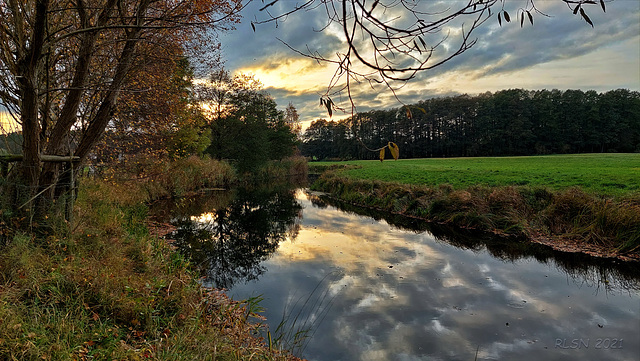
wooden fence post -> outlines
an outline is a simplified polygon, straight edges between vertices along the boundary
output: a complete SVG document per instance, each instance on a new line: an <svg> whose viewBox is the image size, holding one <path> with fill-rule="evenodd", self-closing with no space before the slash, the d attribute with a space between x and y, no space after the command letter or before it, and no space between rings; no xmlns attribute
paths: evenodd
<svg viewBox="0 0 640 361"><path fill-rule="evenodd" d="M73 220L73 209L75 198L75 171L74 162L79 162L80 158L76 156L41 155L39 159L43 162L69 163L68 171L70 171L68 189L66 193L68 194L68 198L65 202L65 219L71 224ZM23 155L19 154L0 154L0 174L5 178L8 174L9 163L14 162L19 162L23 160ZM45 191L46 188L26 203L18 208L22 208ZM52 184L48 189L54 185Z"/></svg>
<svg viewBox="0 0 640 361"><path fill-rule="evenodd" d="M69 169L70 173L69 180L68 197L66 203L66 211L65 218L71 225L73 222L73 211L75 196L75 183L74 164L73 160L69 160Z"/></svg>

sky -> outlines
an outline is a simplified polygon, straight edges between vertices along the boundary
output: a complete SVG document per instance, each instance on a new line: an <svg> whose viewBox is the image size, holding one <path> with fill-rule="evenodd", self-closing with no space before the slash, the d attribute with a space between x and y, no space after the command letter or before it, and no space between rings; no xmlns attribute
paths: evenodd
<svg viewBox="0 0 640 361"><path fill-rule="evenodd" d="M472 38L478 41L470 50L431 70L422 72L396 91L398 100L388 88L361 83L352 86L352 98L358 112L396 107L434 97L461 94L476 94L516 88L533 90L546 89L575 89L605 91L621 88L640 91L640 0L606 0L606 13L598 4L585 6L586 12L593 23L593 28L559 0L535 0L536 7L548 16L534 14L534 26L527 22L521 27L519 21L515 20L518 8L526 6L527 0L506 0L505 9L509 11L513 22L498 24L497 14L500 5L494 7L492 17L473 32ZM220 35L225 68L233 73L253 74L260 80L282 109L290 102L297 108L304 128L318 118L329 118L327 111L319 106L319 99L326 91L336 67L327 63L319 63L296 53L288 47L304 52L311 50L330 58L344 52L345 46L339 26L331 25L327 27L327 13L323 4L310 11L300 11L277 23L257 24L255 33L250 22L265 19L268 15L259 10L265 3L255 0L243 10L243 21L234 30ZM469 29L471 18L450 23L444 31L426 40L429 45L441 40L445 31L450 36L437 51L447 51L460 36L461 22ZM417 1L421 9L441 17L440 12L454 9L462 3L458 0L434 1ZM352 115L346 92L331 97L346 113L334 113L333 120ZM281 0L267 9L274 15L300 4L294 0ZM396 8L391 8L383 16L396 24L402 24L408 17ZM391 3L391 0L382 0L380 4ZM437 52L434 59L445 55Z"/></svg>

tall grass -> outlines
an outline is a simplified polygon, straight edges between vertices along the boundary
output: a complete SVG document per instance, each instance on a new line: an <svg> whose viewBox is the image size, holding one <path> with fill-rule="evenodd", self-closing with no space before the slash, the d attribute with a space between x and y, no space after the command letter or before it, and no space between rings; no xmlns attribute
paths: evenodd
<svg viewBox="0 0 640 361"><path fill-rule="evenodd" d="M265 167L261 168L253 177L249 177L249 180L254 181L266 181L274 178L285 179L304 177L307 177L308 167L306 158L299 156L293 156L278 160L273 160L268 162Z"/></svg>
<svg viewBox="0 0 640 361"><path fill-rule="evenodd" d="M110 182L111 186L122 189L125 193L130 193L134 203L142 200L150 200L168 197L179 197L206 188L214 188L227 187L237 181L237 174L231 165L226 162L202 157L192 156L172 161L165 161L141 158L122 168L108 169L101 174L101 178Z"/></svg>
<svg viewBox="0 0 640 361"><path fill-rule="evenodd" d="M258 334L259 324L252 321L250 315L257 310L246 303L232 301L221 292L204 288L198 283L188 261L161 239L150 235L147 226L148 209L145 202L152 198L184 193L203 187L216 187L230 180L226 166L218 162L191 158L169 166L158 165L159 169L146 169L148 181L136 182L139 174L130 175L131 180L118 183L113 179L83 179L76 204L74 221L62 230L42 237L13 230L0 250L0 359L35 360L138 360L142 359L179 360L284 360L293 358L286 352L270 351ZM157 170L171 170L163 173L153 173Z"/></svg>
<svg viewBox="0 0 640 361"><path fill-rule="evenodd" d="M254 173L238 174L234 167L227 162L206 158L193 156L170 162L149 159L139 159L123 169L109 169L103 174L102 178L110 181L112 186L120 188L129 194L135 189L134 201L145 200L151 200L169 197L181 197L197 191L209 188L227 188L232 185L240 183L267 181L275 178L280 179L289 179L293 177L306 177L308 168L306 158L297 156L290 157L275 161L271 161Z"/></svg>

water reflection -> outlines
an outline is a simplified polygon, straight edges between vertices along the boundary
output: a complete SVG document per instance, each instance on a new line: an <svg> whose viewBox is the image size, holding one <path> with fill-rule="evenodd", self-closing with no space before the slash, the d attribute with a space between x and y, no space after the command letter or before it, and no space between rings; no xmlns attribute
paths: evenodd
<svg viewBox="0 0 640 361"><path fill-rule="evenodd" d="M366 210L340 210L315 196L288 191L285 203L293 206L287 217L275 217L288 226L272 226L284 232L263 232L268 227L246 222L236 231L218 234L205 243L229 242L235 236L239 252L218 246L233 257L251 259L252 267L261 270L248 276L217 276L229 287L233 284L230 293L238 299L262 294L270 327L273 331L284 316L293 314L307 322L313 335L302 355L311 360L475 360L477 350L477 360L636 360L640 354L640 296L638 290L640 272L637 265L618 264L580 256L560 254L543 247L470 234L462 231L436 227L405 218L382 214L362 215ZM267 252L255 252L241 243L249 242L252 234L277 234L252 243L265 245ZM226 220L225 216L215 216L202 224L225 229L218 224ZM245 210L259 209L238 191L240 202ZM218 268L231 275L236 271L231 262ZM182 249L208 249L194 241ZM226 258L209 253L206 257L193 254L194 259ZM248 283L237 282L241 279L254 278ZM216 266L222 262L202 262ZM288 207L276 206L274 212ZM273 201L262 204L279 204Z"/></svg>
<svg viewBox="0 0 640 361"><path fill-rule="evenodd" d="M188 255L192 262L197 265L205 278L206 283L218 288L230 288L237 282L255 280L267 270L262 264L277 248L279 243L288 237L295 238L299 226L298 221L302 208L295 198L293 190L276 190L270 189L251 190L241 189L236 191L234 199L224 206L219 205L207 212L194 216L177 218L173 222L178 228L170 237L175 240L174 245L182 252Z"/></svg>
<svg viewBox="0 0 640 361"><path fill-rule="evenodd" d="M378 221L385 221L390 225L397 228L418 233L428 232L437 240L464 249L469 249L475 252L486 252L499 259L512 262L521 259L532 258L542 263L554 265L578 283L586 283L597 291L625 290L630 292L640 290L640 265L636 262L622 262L617 260L601 259L578 253L569 253L556 251L549 247L512 238L495 237L493 235L436 223L428 223L418 219L351 205L331 198L325 194L307 191L306 196L314 207L322 209L332 206L346 213L370 217Z"/></svg>

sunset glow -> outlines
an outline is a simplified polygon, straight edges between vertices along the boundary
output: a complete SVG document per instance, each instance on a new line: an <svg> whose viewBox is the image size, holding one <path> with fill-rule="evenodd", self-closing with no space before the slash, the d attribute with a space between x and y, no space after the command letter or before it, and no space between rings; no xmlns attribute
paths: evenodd
<svg viewBox="0 0 640 361"><path fill-rule="evenodd" d="M357 111L397 107L404 103L412 103L432 97L493 92L505 89L520 88L531 90L550 89L575 89L603 91L622 88L640 91L640 2L623 0L607 2L606 14L594 6L588 14L594 23L593 29L582 19L568 11L565 4L559 1L535 3L551 17L536 16L534 26L511 23L499 26L496 15L475 32L478 41L469 51L432 70L423 72L406 84L392 84L400 101L384 86L372 86L366 82L351 83L351 94ZM329 118L325 108L319 107L319 97L325 93L336 70L335 65L317 62L292 51L285 43L300 52L317 52L329 58L345 51L341 31L331 27L324 29L326 22L321 11L295 13L276 26L269 24L260 25L254 33L249 21L260 15L259 4L249 4L244 13L245 19L235 30L221 36L223 56L230 71L253 74L260 80L282 109L290 102L298 109L304 127L317 118ZM333 95L336 103L347 110L346 114L336 113L332 118L339 119L351 115L351 104L345 91ZM449 34L450 40L461 36L460 28L452 25ZM334 90L345 84L343 80ZM446 4L456 6L454 1ZM447 41L442 48L449 46Z"/></svg>

